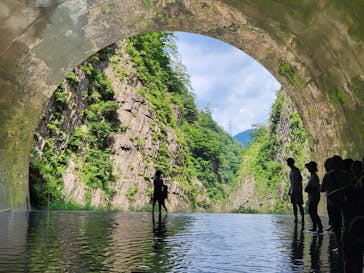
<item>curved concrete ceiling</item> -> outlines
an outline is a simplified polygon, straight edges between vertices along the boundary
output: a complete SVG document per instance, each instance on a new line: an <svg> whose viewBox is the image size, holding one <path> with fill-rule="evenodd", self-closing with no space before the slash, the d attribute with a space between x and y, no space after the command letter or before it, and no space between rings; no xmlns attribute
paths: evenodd
<svg viewBox="0 0 364 273"><path fill-rule="evenodd" d="M50 98L55 88L75 66L97 51L114 42L139 33L155 31L185 31L204 34L226 41L249 54L262 64L277 78L296 104L308 131L313 158L320 160L334 153L346 156L358 157L364 154L364 138L360 131L364 124L364 47L364 5L361 0L342 1L338 0L304 0L298 1L282 0L76 0L1 0L0 5L0 157L0 209L13 208L27 208L29 153L32 144L33 134L46 101Z"/></svg>

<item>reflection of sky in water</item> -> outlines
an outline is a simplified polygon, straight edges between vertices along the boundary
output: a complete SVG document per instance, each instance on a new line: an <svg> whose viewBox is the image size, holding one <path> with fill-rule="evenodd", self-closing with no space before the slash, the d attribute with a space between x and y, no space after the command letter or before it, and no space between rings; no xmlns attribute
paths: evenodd
<svg viewBox="0 0 364 273"><path fill-rule="evenodd" d="M194 224L193 230L190 237L185 238L186 243L184 247L191 260L187 262L190 268L187 272L216 272L226 270L232 272L242 272L243 267L251 272L268 272L281 271L284 260L287 255L282 249L282 242L279 241L277 228L272 221L274 216L264 215L215 214L212 218L211 215L203 214L205 215L198 215L199 219Z"/></svg>
<svg viewBox="0 0 364 273"><path fill-rule="evenodd" d="M25 213L0 213L0 272L130 272L134 271L151 272L316 272L336 272L337 257L332 252L333 245L327 234L320 238L302 230L299 223L296 230L291 216L227 214L177 214L163 215L159 222L157 215L154 224L150 213L82 212L30 213L29 219Z"/></svg>

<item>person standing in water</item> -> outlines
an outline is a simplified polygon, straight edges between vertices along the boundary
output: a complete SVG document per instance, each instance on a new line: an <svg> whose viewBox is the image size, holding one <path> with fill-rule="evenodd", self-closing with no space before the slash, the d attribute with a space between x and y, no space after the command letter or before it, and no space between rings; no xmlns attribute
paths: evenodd
<svg viewBox="0 0 364 273"><path fill-rule="evenodd" d="M329 227L325 230L330 231L333 229L332 224L333 213L332 211L333 205L329 198L327 198L327 203L326 201L327 206L327 210L329 222ZM330 173L333 172L332 163L333 159L331 158L327 158L324 164L325 171L325 175L324 177ZM325 183L323 181L320 192L326 192L326 197L327 195L327 185L323 184Z"/></svg>
<svg viewBox="0 0 364 273"><path fill-rule="evenodd" d="M160 170L157 170L153 181L154 188L153 195L153 203L152 212L154 215L154 210L155 204L158 200L159 214L161 214L162 206L164 207L167 212L167 210L164 202L166 198L165 190L165 186L161 177L162 173Z"/></svg>
<svg viewBox="0 0 364 273"><path fill-rule="evenodd" d="M302 185L302 178L300 170L294 165L295 162L293 158L288 158L286 161L291 170L290 170L289 174L290 186L289 193L293 209L295 219L294 222L298 222L297 213L297 206L299 207L301 216L301 221L303 225L304 223L304 211L303 206Z"/></svg>
<svg viewBox="0 0 364 273"><path fill-rule="evenodd" d="M331 160L332 162L332 167L333 171L326 173L322 180L321 191L323 192L327 191L327 203L330 208L329 212L330 216L331 225L335 236L335 240L337 244L337 249L340 255L342 253L342 243L341 239L342 223L342 218L341 211L337 203L345 201L346 198L344 189L351 185L352 180L352 176L350 174L343 170L343 161L341 157L337 155L334 155Z"/></svg>
<svg viewBox="0 0 364 273"><path fill-rule="evenodd" d="M320 217L319 216L317 212L318 205L320 200L320 186L319 179L316 173L317 173L318 169L317 168L317 163L313 161L309 161L311 162L305 164L305 165L307 169L310 173L311 175L305 188L305 192L309 193L308 194L308 207L309 213L312 221L313 227L309 230L313 232L318 231L318 233L323 233L323 228Z"/></svg>

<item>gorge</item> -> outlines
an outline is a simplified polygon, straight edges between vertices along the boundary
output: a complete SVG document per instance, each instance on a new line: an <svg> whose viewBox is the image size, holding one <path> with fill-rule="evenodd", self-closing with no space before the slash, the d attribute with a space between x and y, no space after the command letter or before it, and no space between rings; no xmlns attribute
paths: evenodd
<svg viewBox="0 0 364 273"><path fill-rule="evenodd" d="M116 209L125 211L150 209L150 201L153 188L153 175L156 170L161 170L170 193L167 204L170 211L230 211L240 209L253 209L260 212L286 212L288 205L285 157L294 156L301 168L308 155L306 135L301 119L285 92L280 91L276 102L273 107L269 124L260 126L254 133L256 141L244 149L235 141L212 119L209 109L197 110L193 94L189 88L189 78L179 60L172 58L177 55L173 33L150 33L127 39L110 46L91 56L66 77L57 88L47 106L35 135L35 146L32 152L30 164L30 200L33 208L49 208L62 209L73 208Z"/></svg>

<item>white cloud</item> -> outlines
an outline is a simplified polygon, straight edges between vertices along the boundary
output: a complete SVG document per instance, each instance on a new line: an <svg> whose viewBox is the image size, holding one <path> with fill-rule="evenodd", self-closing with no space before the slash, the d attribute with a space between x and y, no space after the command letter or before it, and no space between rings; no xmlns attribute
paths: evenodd
<svg viewBox="0 0 364 273"><path fill-rule="evenodd" d="M252 124L263 124L267 122L270 110L276 96L276 92L281 86L268 71L248 55L236 48L223 42L205 36L183 33L177 33L177 45L181 58L182 63L187 67L188 72L191 76L191 84L196 95L197 104L201 109L210 104L212 111L212 115L215 121L229 133L231 123L231 133L234 135L244 130L252 128Z"/></svg>

